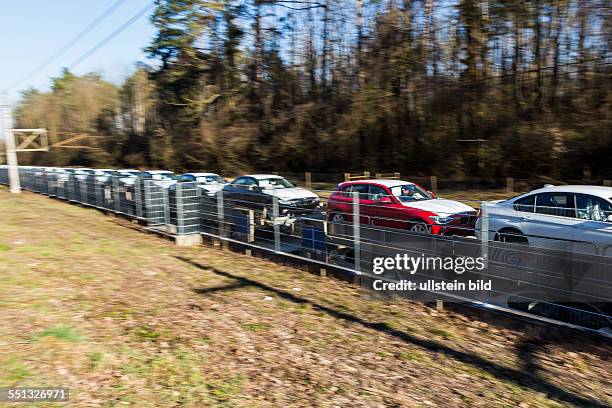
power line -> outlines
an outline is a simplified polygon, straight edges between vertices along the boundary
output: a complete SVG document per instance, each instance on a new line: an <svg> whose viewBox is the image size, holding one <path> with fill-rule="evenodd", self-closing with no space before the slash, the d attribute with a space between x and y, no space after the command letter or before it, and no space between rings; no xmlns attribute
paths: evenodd
<svg viewBox="0 0 612 408"><path fill-rule="evenodd" d="M126 0L118 0L110 6L105 12L100 15L67 43L62 48L40 64L30 72L20 79L11 84L7 89L11 89L29 79L71 48L83 37L89 33L118 8Z"/></svg>
<svg viewBox="0 0 612 408"><path fill-rule="evenodd" d="M153 3L149 3L148 5L139 11L121 26L115 30L92 48L78 58L68 66L69 69L73 69L111 40L126 29L141 17L155 5Z"/></svg>

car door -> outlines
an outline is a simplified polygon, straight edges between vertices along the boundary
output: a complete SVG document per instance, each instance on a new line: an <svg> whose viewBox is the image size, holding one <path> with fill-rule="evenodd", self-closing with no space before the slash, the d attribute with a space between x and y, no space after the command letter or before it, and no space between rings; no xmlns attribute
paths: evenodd
<svg viewBox="0 0 612 408"><path fill-rule="evenodd" d="M399 228L404 229L407 225L405 221L404 208L392 194L389 190L381 186L371 185L369 193L373 203L369 208L368 213L372 225L391 228Z"/></svg>
<svg viewBox="0 0 612 408"><path fill-rule="evenodd" d="M328 213L331 220L334 214L339 214L342 216L350 214L352 211L352 202L351 193L352 185L350 184L338 188L331 194L328 200Z"/></svg>
<svg viewBox="0 0 612 408"><path fill-rule="evenodd" d="M355 193L357 193L359 198L359 202L360 224L370 224L370 216L369 214L370 208L373 203L370 199L369 192L369 184L353 184L351 187L350 192L348 192L349 198L349 209L348 213L351 214L351 221L353 218L353 205L355 197Z"/></svg>
<svg viewBox="0 0 612 408"><path fill-rule="evenodd" d="M575 198L573 193L559 192L547 192L536 194L535 203L535 210L533 214L529 214L523 217L522 229L532 246L538 247L568 251L573 251L573 227L580 222L576 217Z"/></svg>
<svg viewBox="0 0 612 408"><path fill-rule="evenodd" d="M581 253L594 254L612 257L612 222L608 221L608 217L612 214L612 203L599 197L586 194L576 194L576 206L578 223L575 224L573 231L573 237L576 251Z"/></svg>
<svg viewBox="0 0 612 408"><path fill-rule="evenodd" d="M224 187L223 192L223 197L226 201L230 202L234 205L239 205L245 198L246 183L248 182L248 177L239 177Z"/></svg>

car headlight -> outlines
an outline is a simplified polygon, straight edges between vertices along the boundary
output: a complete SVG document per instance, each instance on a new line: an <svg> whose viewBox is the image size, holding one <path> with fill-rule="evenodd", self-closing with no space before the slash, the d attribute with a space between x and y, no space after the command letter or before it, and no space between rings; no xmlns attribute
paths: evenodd
<svg viewBox="0 0 612 408"><path fill-rule="evenodd" d="M430 216L429 218L436 224L447 224L453 221L453 217L449 216L445 217L439 216Z"/></svg>

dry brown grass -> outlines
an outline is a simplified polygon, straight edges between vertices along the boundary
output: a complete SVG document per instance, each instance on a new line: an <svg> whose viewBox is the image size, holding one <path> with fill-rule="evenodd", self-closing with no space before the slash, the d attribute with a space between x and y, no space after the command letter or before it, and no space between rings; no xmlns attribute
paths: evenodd
<svg viewBox="0 0 612 408"><path fill-rule="evenodd" d="M72 406L113 406L123 404L139 407L256 406L519 406L611 405L608 348L573 338L564 344L540 343L524 333L498 328L450 312L438 312L416 303L368 298L358 287L266 261L208 247L184 248L126 227L125 221L33 194L11 195L0 189L0 316L0 386L71 386Z"/></svg>

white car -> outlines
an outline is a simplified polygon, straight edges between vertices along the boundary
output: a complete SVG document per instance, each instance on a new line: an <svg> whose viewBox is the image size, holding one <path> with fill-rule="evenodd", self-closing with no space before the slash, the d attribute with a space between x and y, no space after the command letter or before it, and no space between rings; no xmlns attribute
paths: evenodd
<svg viewBox="0 0 612 408"><path fill-rule="evenodd" d="M94 176L96 182L101 183L106 183L112 176L115 170L111 169L95 169Z"/></svg>
<svg viewBox="0 0 612 408"><path fill-rule="evenodd" d="M477 234L480 238L484 215L488 221L488 239L492 241L512 242L526 244L530 246L612 257L612 187L567 185L569 186L547 186L513 198L483 204L480 217L476 225Z"/></svg>
<svg viewBox="0 0 612 408"><path fill-rule="evenodd" d="M287 214L310 213L320 208L320 199L316 194L308 190L295 186L284 178L277 175L265 174L253 174L238 177L223 187L223 194L226 199L234 202L236 206L248 207L257 209L262 208L267 208L273 206L273 197L277 197L281 216Z"/></svg>
<svg viewBox="0 0 612 408"><path fill-rule="evenodd" d="M152 180L155 185L166 188L176 183L178 177L174 172L165 170L149 170L147 171L140 172L139 177L144 180Z"/></svg>
<svg viewBox="0 0 612 408"><path fill-rule="evenodd" d="M222 177L215 173L200 172L196 173L185 173L180 175L177 182L186 182L195 183L198 189L205 195L213 197L219 191L223 188L226 182Z"/></svg>
<svg viewBox="0 0 612 408"><path fill-rule="evenodd" d="M95 170L94 169L86 168L75 168L74 171L75 178L79 180L80 181L85 181L89 178L88 177L95 174Z"/></svg>

